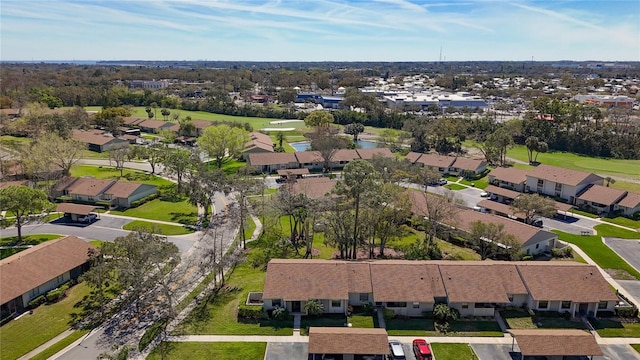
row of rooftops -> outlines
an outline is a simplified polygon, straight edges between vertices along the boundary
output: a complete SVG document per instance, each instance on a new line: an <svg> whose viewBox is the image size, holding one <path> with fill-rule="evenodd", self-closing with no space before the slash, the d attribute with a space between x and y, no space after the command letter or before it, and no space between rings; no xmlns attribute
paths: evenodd
<svg viewBox="0 0 640 360"><path fill-rule="evenodd" d="M487 164L485 160L451 156L427 153L429 154L414 152L409 152L406 157L411 163L417 164L421 164L428 167L434 167L447 169L456 168L469 171L474 171L482 166Z"/></svg>
<svg viewBox="0 0 640 360"><path fill-rule="evenodd" d="M358 262L329 260L274 259L268 263L263 295L264 299L282 299L286 301L304 301L311 298L330 299L348 299L350 293L372 293L375 302L433 302L437 299L447 298L449 303L510 303L509 297L513 295L530 295L534 301L561 301L584 302L614 301L619 300L595 266L569 262L513 262L471 261L459 262L438 260L433 261L384 260Z"/></svg>
<svg viewBox="0 0 640 360"><path fill-rule="evenodd" d="M323 159L319 151L302 151L304 152L284 153L258 153L249 155L249 164L253 166L266 166L297 163L303 164L318 163L322 163ZM374 148L370 149L345 149L337 150L330 160L333 162L343 162L352 161L358 159L364 159L368 160L376 156L391 158L394 156L388 148Z"/></svg>
<svg viewBox="0 0 640 360"><path fill-rule="evenodd" d="M69 177L65 177L59 181L54 187L54 191L61 193L66 193L70 195L80 195L96 197L101 194L105 194L110 195L114 198L127 198L133 194L136 190L145 185L141 183L116 180L98 179L86 177L79 178Z"/></svg>

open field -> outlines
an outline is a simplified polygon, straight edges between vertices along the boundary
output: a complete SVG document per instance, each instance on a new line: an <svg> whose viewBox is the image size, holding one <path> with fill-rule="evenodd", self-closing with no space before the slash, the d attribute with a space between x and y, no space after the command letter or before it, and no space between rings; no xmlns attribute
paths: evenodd
<svg viewBox="0 0 640 360"><path fill-rule="evenodd" d="M194 120L225 121L231 122L250 123L254 130L256 130L267 127L272 128L305 128L304 122L296 121L298 122L277 123L271 124L271 122L278 122L286 120L284 119L278 119L236 116L217 114L201 111L189 111L185 110L169 109L171 113L169 120L174 113L179 113L181 119L189 116ZM148 118L145 107L134 107L132 115L135 117ZM97 111L101 110L101 106L92 106L90 107L85 107L85 110L90 111ZM160 108L158 108L157 112L158 116L153 118L156 120L165 120L160 114Z"/></svg>
<svg viewBox="0 0 640 360"><path fill-rule="evenodd" d="M11 344L11 346L2 346L2 350L0 353L0 359L5 360L16 359L39 346L69 328L74 317L73 314L77 315L82 311L82 307L78 308L75 305L90 293L90 288L84 283L80 283L70 289L68 293L67 297L54 304L46 305L42 305L33 310L33 314L28 314L17 320L14 320L0 327L0 343L5 344Z"/></svg>
<svg viewBox="0 0 640 360"><path fill-rule="evenodd" d="M201 360L209 359L224 360L251 359L264 359L266 350L266 343L262 342L215 342L211 343L191 342L170 342L166 344L168 348L164 358L160 352L160 345L146 358L150 360L162 359Z"/></svg>
<svg viewBox="0 0 640 360"><path fill-rule="evenodd" d="M198 212L196 206L192 205L186 197L174 195L175 196L163 196L145 203L135 208L127 209L123 211L117 210L111 210L111 214L128 216L137 218L157 220L185 224L194 225L197 220Z"/></svg>
<svg viewBox="0 0 640 360"><path fill-rule="evenodd" d="M640 160L632 160L614 159L589 157L571 153L561 152L540 153L537 159L540 163L594 173L640 179ZM507 151L507 156L522 161L528 162L527 150L525 146L518 145Z"/></svg>

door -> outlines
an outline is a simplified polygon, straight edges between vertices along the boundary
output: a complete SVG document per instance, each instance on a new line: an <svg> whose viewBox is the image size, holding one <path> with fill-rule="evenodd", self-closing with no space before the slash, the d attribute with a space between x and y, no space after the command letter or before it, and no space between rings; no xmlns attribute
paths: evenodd
<svg viewBox="0 0 640 360"><path fill-rule="evenodd" d="M580 303L579 306L578 313L582 315L586 315L588 311L588 303Z"/></svg>
<svg viewBox="0 0 640 360"><path fill-rule="evenodd" d="M299 301L292 301L292 308L291 312L294 313L299 313L301 310L301 302Z"/></svg>

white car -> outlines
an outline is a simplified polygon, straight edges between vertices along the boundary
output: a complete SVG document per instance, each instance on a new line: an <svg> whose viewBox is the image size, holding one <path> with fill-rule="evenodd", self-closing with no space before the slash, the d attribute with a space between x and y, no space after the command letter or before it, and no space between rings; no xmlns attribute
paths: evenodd
<svg viewBox="0 0 640 360"><path fill-rule="evenodd" d="M446 179L442 178L438 180L438 184L441 185L446 185L448 183Z"/></svg>
<svg viewBox="0 0 640 360"><path fill-rule="evenodd" d="M486 192L487 191L482 191L480 194L481 197L489 197L490 193Z"/></svg>

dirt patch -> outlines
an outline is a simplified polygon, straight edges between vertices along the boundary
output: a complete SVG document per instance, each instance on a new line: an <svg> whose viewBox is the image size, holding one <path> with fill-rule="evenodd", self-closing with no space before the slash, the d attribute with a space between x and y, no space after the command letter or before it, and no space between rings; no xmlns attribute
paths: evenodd
<svg viewBox="0 0 640 360"><path fill-rule="evenodd" d="M604 269L605 272L610 275L613 279L620 280L637 280L637 279L626 271L625 270L617 269Z"/></svg>

